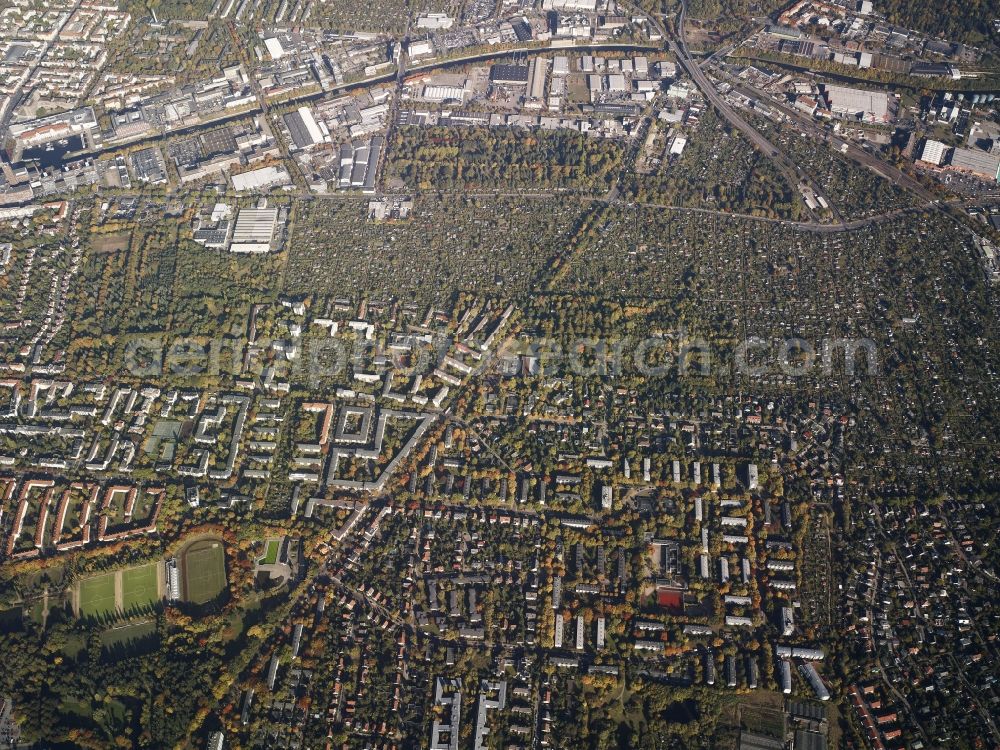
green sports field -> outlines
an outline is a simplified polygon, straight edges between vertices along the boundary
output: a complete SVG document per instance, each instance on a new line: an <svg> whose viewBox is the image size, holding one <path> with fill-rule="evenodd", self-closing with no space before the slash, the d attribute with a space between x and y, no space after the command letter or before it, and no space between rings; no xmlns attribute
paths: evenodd
<svg viewBox="0 0 1000 750"><path fill-rule="evenodd" d="M116 611L115 602L115 571L85 579L79 583L79 612L81 617L105 619L114 615Z"/></svg>
<svg viewBox="0 0 1000 750"><path fill-rule="evenodd" d="M143 566L127 569L122 572L122 603L124 612L129 613L136 610L147 609L153 605L159 600L158 591L158 563L151 563Z"/></svg>
<svg viewBox="0 0 1000 750"><path fill-rule="evenodd" d="M220 540L199 540L188 546L181 556L181 560L184 588L184 600L193 604L204 604L213 600L227 587L224 546Z"/></svg>
<svg viewBox="0 0 1000 750"><path fill-rule="evenodd" d="M274 539L269 539L266 544L266 549L262 564L268 564L268 565L276 563L280 547L280 540Z"/></svg>
<svg viewBox="0 0 1000 750"><path fill-rule="evenodd" d="M159 600L159 561L126 569L114 571L86 578L79 582L79 617L90 618L105 620L149 609L156 605Z"/></svg>

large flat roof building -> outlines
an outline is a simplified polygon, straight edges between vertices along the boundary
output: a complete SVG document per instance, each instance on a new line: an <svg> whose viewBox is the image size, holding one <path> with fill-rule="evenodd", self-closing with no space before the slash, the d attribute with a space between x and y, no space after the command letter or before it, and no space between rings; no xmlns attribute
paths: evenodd
<svg viewBox="0 0 1000 750"><path fill-rule="evenodd" d="M290 183L290 176L284 167L267 166L231 176L233 187L237 192L243 192L266 189L272 186Z"/></svg>
<svg viewBox="0 0 1000 750"><path fill-rule="evenodd" d="M410 58L415 58L432 54L434 50L434 48L431 42L427 40L420 40L418 41L411 41L407 47L407 52Z"/></svg>
<svg viewBox="0 0 1000 750"><path fill-rule="evenodd" d="M431 84L424 86L422 93L422 98L430 101L441 102L449 100L464 101L466 91L465 88L455 85L445 85Z"/></svg>
<svg viewBox="0 0 1000 750"><path fill-rule="evenodd" d="M133 152L130 157L136 179L142 182L152 184L163 184L168 181L165 162L159 148L151 146Z"/></svg>
<svg viewBox="0 0 1000 750"><path fill-rule="evenodd" d="M284 56L285 52L284 48L279 38L273 36L264 39L265 47L273 60L277 60Z"/></svg>
<svg viewBox="0 0 1000 750"><path fill-rule="evenodd" d="M888 94L883 91L873 91L849 88L830 84L824 86L824 91L830 111L835 115L872 121L887 121L889 108L888 103Z"/></svg>
<svg viewBox="0 0 1000 750"><path fill-rule="evenodd" d="M973 174L973 175L994 181L1000 181L1000 154L983 151L977 149L955 148L950 159L949 166L955 169Z"/></svg>
<svg viewBox="0 0 1000 750"><path fill-rule="evenodd" d="M454 19L444 13L426 13L418 17L416 25L418 29L446 30L451 28L454 24Z"/></svg>
<svg viewBox="0 0 1000 750"><path fill-rule="evenodd" d="M529 88L529 98L540 100L544 98L545 92L545 87L549 64L548 60L544 58L539 58L534 61L531 73L531 80Z"/></svg>
<svg viewBox="0 0 1000 750"><path fill-rule="evenodd" d="M529 70L527 65L497 64L491 67L490 76L490 82L500 84L523 85L528 84Z"/></svg>
<svg viewBox="0 0 1000 750"><path fill-rule="evenodd" d="M367 164L366 172L362 188L364 193L375 193L375 183L379 161L384 142L383 136L374 136L371 141Z"/></svg>
<svg viewBox="0 0 1000 750"><path fill-rule="evenodd" d="M562 10L592 12L596 12L597 6L597 0L543 0L542 9L546 11L551 10Z"/></svg>
<svg viewBox="0 0 1000 750"><path fill-rule="evenodd" d="M269 251L277 227L278 209L274 208L264 208L262 209L241 209L238 215L230 248L231 252L246 253L264 253Z"/></svg>
<svg viewBox="0 0 1000 750"><path fill-rule="evenodd" d="M931 139L927 139L921 152L920 161L936 166L940 166L943 163L948 152L948 146L942 142Z"/></svg>
<svg viewBox="0 0 1000 750"><path fill-rule="evenodd" d="M303 149L309 148L326 140L325 135L308 107L302 106L295 111L284 116L284 121L294 144L296 148Z"/></svg>

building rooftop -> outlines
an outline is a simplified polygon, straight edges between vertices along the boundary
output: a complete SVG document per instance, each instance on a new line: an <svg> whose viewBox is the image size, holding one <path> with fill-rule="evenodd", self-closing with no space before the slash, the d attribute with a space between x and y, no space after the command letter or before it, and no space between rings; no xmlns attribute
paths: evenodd
<svg viewBox="0 0 1000 750"><path fill-rule="evenodd" d="M236 221L231 248L232 252L268 252L277 226L278 208L265 208L263 209L241 209Z"/></svg>
<svg viewBox="0 0 1000 750"><path fill-rule="evenodd" d="M503 83L526 84L528 80L529 70L528 66L524 65L497 64L492 67L490 73L490 81L496 83Z"/></svg>
<svg viewBox="0 0 1000 750"><path fill-rule="evenodd" d="M953 152L949 163L952 167L994 180L997 180L1000 173L1000 155L976 149L955 148Z"/></svg>
<svg viewBox="0 0 1000 750"><path fill-rule="evenodd" d="M888 120L888 94L883 91L873 91L849 88L835 85L826 85L824 89L829 106L832 112L852 116L860 114L866 119Z"/></svg>

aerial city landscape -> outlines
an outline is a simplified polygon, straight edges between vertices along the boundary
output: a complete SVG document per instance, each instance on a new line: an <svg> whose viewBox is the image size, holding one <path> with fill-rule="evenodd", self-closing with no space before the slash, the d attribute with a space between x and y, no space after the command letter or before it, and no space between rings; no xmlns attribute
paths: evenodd
<svg viewBox="0 0 1000 750"><path fill-rule="evenodd" d="M0 0L0 748L423 749L986 750L1000 748L1000 216L1000 0Z"/></svg>

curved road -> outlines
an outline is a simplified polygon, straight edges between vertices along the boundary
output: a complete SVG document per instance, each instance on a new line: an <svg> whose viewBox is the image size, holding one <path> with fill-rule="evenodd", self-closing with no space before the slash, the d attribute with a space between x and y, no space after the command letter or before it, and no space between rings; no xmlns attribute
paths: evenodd
<svg viewBox="0 0 1000 750"><path fill-rule="evenodd" d="M685 17L687 9L687 0L682 0L680 13L678 19L678 31L676 41L668 41L668 46L675 55L678 61L708 101L737 129L755 146L774 162L785 175L792 189L803 183L810 184L817 196L822 195L801 172L793 160L777 148L766 138L739 116L725 100L691 56L686 42ZM819 223L819 217L814 210L808 209L812 217Z"/></svg>
<svg viewBox="0 0 1000 750"><path fill-rule="evenodd" d="M808 132L819 140L828 141L833 149L874 172L888 181L898 184L929 204L938 204L938 197L925 186L911 176L877 156L869 153L844 139L830 134L809 117L751 85L741 81L733 87L747 97L768 101L768 105L777 109L796 123L804 132Z"/></svg>

